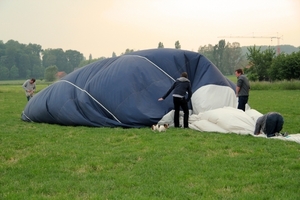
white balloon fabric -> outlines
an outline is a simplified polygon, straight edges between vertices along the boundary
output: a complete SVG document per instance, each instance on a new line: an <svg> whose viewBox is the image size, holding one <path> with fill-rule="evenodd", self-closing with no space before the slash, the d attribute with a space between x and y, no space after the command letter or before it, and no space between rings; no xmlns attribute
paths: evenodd
<svg viewBox="0 0 300 200"><path fill-rule="evenodd" d="M272 139L278 139L286 141L292 141L300 144L300 133L295 134L291 134L287 136L276 136L268 138L265 134L255 135L254 134L256 120L263 114L254 109L251 109L248 104L248 108L244 113L243 111L233 107L228 107L218 108L202 112L198 114L191 114L189 118L189 128L202 132L232 133L244 135L251 135L255 137L261 138ZM171 111L163 117L159 123L160 124L168 123L173 127L173 115L174 111ZM183 112L180 112L180 124L183 124Z"/></svg>

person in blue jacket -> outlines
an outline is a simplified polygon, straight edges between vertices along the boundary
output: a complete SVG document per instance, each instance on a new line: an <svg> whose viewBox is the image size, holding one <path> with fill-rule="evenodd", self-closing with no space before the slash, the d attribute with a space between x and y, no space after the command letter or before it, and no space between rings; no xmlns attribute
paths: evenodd
<svg viewBox="0 0 300 200"><path fill-rule="evenodd" d="M284 119L280 113L274 112L270 112L258 118L256 122L254 133L254 135L258 135L262 133L264 133L268 137L272 137L278 135L280 135L280 131L282 130L284 122ZM287 135L285 134L281 135L283 136Z"/></svg>
<svg viewBox="0 0 300 200"><path fill-rule="evenodd" d="M175 113L174 114L174 125L175 127L179 127L179 117L180 107L181 107L184 113L184 128L188 128L188 122L189 114L188 103L191 98L192 94L191 87L190 79L189 81L187 72L183 72L180 78L178 78L165 95L158 99L158 101L162 101L163 100L173 91L173 101ZM186 93L188 93L187 98L186 97Z"/></svg>

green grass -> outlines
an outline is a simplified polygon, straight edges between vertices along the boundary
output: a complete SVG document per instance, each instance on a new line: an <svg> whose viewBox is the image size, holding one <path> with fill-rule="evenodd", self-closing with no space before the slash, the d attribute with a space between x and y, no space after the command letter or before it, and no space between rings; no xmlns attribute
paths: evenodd
<svg viewBox="0 0 300 200"><path fill-rule="evenodd" d="M237 81L237 77L234 75L230 75L226 76L228 79L234 83L238 82Z"/></svg>
<svg viewBox="0 0 300 200"><path fill-rule="evenodd" d="M274 82L250 82L251 88L251 90L300 90L300 81L278 81Z"/></svg>
<svg viewBox="0 0 300 200"><path fill-rule="evenodd" d="M79 127L52 125L40 123L27 123L20 120L20 115L27 102L22 89L19 85L0 85L0 199L273 199L299 199L300 175L300 147L299 143L232 134L210 133L197 131L189 129L177 129L171 128L165 133L154 133L148 128L134 129ZM285 119L284 130L294 134L300 132L299 91L281 90L255 90L250 93L249 103L251 107L263 113L270 111L277 111L282 113ZM48 85L37 85L39 90Z"/></svg>
<svg viewBox="0 0 300 200"><path fill-rule="evenodd" d="M250 107L264 114L271 111L275 111L281 113L284 118L284 123L283 132L296 133L300 133L300 113L299 104L300 94L300 90L256 90L252 91L251 89L249 99L249 103Z"/></svg>
<svg viewBox="0 0 300 200"><path fill-rule="evenodd" d="M300 90L300 81L298 80L293 80L291 81L276 81L274 82L260 81L261 82L255 81L256 82L250 81L251 90ZM228 79L234 83L238 82L237 81L237 79L235 75L229 75L231 76L226 76Z"/></svg>
<svg viewBox="0 0 300 200"><path fill-rule="evenodd" d="M8 80L4 81L0 81L0 85L17 85L21 86L26 80ZM43 80L38 80L37 78L36 83L36 84L42 86L47 85L49 85L53 82L46 82Z"/></svg>

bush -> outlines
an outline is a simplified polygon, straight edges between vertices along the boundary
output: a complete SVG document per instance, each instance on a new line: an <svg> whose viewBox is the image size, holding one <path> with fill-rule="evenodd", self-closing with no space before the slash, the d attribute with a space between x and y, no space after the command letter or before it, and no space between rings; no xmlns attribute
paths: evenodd
<svg viewBox="0 0 300 200"><path fill-rule="evenodd" d="M58 71L58 70L57 66L53 65L54 66L50 66L46 68L44 76L45 76L45 80L51 82L55 80L56 78L55 76Z"/></svg>
<svg viewBox="0 0 300 200"><path fill-rule="evenodd" d="M267 82L266 81L256 82L250 82L251 91L252 90L300 90L300 81L296 80L288 81L284 80L286 81Z"/></svg>

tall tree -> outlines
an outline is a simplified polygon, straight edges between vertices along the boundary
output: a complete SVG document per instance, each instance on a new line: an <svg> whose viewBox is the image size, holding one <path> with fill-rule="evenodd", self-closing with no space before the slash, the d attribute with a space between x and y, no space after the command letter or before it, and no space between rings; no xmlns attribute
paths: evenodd
<svg viewBox="0 0 300 200"><path fill-rule="evenodd" d="M177 42L176 40L175 45L175 49L181 49L181 46L178 40Z"/></svg>
<svg viewBox="0 0 300 200"><path fill-rule="evenodd" d="M9 69L8 68L4 66L0 66L0 80L5 80L9 79Z"/></svg>
<svg viewBox="0 0 300 200"><path fill-rule="evenodd" d="M15 66L13 66L10 70L10 79L15 79L19 78L19 69Z"/></svg>
<svg viewBox="0 0 300 200"><path fill-rule="evenodd" d="M159 42L158 47L159 48L164 48L164 46L162 42Z"/></svg>
<svg viewBox="0 0 300 200"><path fill-rule="evenodd" d="M247 58L249 62L250 68L245 71L250 74L249 75L249 79L255 81L255 80L264 81L262 80L268 81L270 78L268 74L268 70L270 69L274 56L275 58L276 53L275 49L271 48L267 49L266 50L261 52L261 48L256 48L255 44L253 47L249 47L248 49L249 53L246 54Z"/></svg>
<svg viewBox="0 0 300 200"><path fill-rule="evenodd" d="M19 57L17 64L17 66L18 66L21 77L19 78L29 78L33 75L31 74L32 72L32 66L30 60L30 58L28 54L22 53Z"/></svg>
<svg viewBox="0 0 300 200"><path fill-rule="evenodd" d="M68 64L66 69L65 67L65 72L68 73L69 73L79 66L79 65L84 58L83 54L77 51L73 50L67 50L65 53L67 60Z"/></svg>
<svg viewBox="0 0 300 200"><path fill-rule="evenodd" d="M31 42L28 46L27 44L24 51L29 56L31 68L33 73L34 73L32 67L33 69L33 66L41 67L42 65L41 57L42 53L42 48L41 46L36 44L31 44Z"/></svg>
<svg viewBox="0 0 300 200"><path fill-rule="evenodd" d="M124 55L122 54L127 54L135 51L132 49L127 48L125 51L126 52L121 54Z"/></svg>
<svg viewBox="0 0 300 200"><path fill-rule="evenodd" d="M1 39L0 42L0 59L1 57L6 55L5 50L6 49L5 45Z"/></svg>
<svg viewBox="0 0 300 200"><path fill-rule="evenodd" d="M32 68L31 76L34 78L38 79L42 79L44 78L44 74L45 68L41 66L36 65L35 64Z"/></svg>
<svg viewBox="0 0 300 200"><path fill-rule="evenodd" d="M17 41L11 40L10 40L5 44L6 46L6 52L5 67L6 67L10 70L11 67L15 65L16 66L18 66L17 61L17 60L19 56L20 51L21 53L20 45Z"/></svg>
<svg viewBox="0 0 300 200"><path fill-rule="evenodd" d="M241 68L245 67L247 65L245 56L243 56L242 50L239 43L232 43L234 44L228 43L226 45L224 49L224 42L219 41L219 44L214 45L214 46L210 44L209 45L201 46L198 48L198 53L202 54L203 55L210 60L213 64L217 66L221 72L225 75L233 74L234 70L234 69Z"/></svg>
<svg viewBox="0 0 300 200"><path fill-rule="evenodd" d="M69 67L67 58L65 53L62 49L58 48L59 49L48 49L43 52L43 66L46 68L50 66L55 65L58 69L60 71L69 71Z"/></svg>
<svg viewBox="0 0 300 200"><path fill-rule="evenodd" d="M215 65L219 68L222 73L224 73L225 70L223 66L223 57L225 49L225 40L220 40L218 44L214 46L214 50L213 55L215 63Z"/></svg>
<svg viewBox="0 0 300 200"><path fill-rule="evenodd" d="M236 69L240 68L244 68L247 65L245 61L246 60L242 53L242 50L239 43L235 42L233 43L227 43L223 55L222 63L223 69L223 74L228 75L232 74L235 70Z"/></svg>
<svg viewBox="0 0 300 200"><path fill-rule="evenodd" d="M198 53L202 54L203 55L207 58L212 62L214 62L213 52L214 50L214 46L210 44L206 45L208 46L204 45L206 46L200 46L198 49Z"/></svg>
<svg viewBox="0 0 300 200"><path fill-rule="evenodd" d="M45 69L45 74L44 76L45 80L51 82L55 80L56 78L56 76L55 76L58 71L58 70L57 66L53 65L48 67Z"/></svg>
<svg viewBox="0 0 300 200"><path fill-rule="evenodd" d="M56 56L51 53L51 49L47 49L45 50L44 50L42 54L43 54L42 59L42 63L44 68L47 68L48 67L56 64Z"/></svg>
<svg viewBox="0 0 300 200"><path fill-rule="evenodd" d="M300 80L300 51L296 52L294 52L290 54L286 54L282 53L275 57L268 71L269 76L272 81L277 80L291 80L295 79L296 80Z"/></svg>

